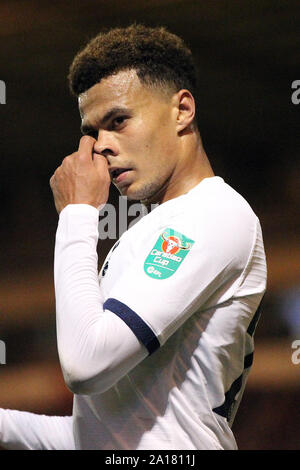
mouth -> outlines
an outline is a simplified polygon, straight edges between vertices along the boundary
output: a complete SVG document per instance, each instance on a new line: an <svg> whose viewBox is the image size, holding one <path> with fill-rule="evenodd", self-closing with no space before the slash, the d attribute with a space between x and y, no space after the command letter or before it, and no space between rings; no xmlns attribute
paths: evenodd
<svg viewBox="0 0 300 470"><path fill-rule="evenodd" d="M130 168L112 168L111 170L110 168L110 173L112 181L116 183L119 183L125 179L130 171L133 170Z"/></svg>

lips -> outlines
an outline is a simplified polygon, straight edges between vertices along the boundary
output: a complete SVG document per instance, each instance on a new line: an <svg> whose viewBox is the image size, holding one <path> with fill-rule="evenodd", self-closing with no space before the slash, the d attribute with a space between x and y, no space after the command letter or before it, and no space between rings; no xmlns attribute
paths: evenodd
<svg viewBox="0 0 300 470"><path fill-rule="evenodd" d="M110 172L112 179L116 179L118 176L126 171L128 171L131 169L127 168L116 168L118 169L114 169L110 171Z"/></svg>
<svg viewBox="0 0 300 470"><path fill-rule="evenodd" d="M110 174L113 181L118 181L121 175L127 172L132 170L132 168L124 168L118 167L114 167L109 169Z"/></svg>
<svg viewBox="0 0 300 470"><path fill-rule="evenodd" d="M117 167L111 167L109 170L112 181L115 184L126 184L127 178L132 169L133 168Z"/></svg>

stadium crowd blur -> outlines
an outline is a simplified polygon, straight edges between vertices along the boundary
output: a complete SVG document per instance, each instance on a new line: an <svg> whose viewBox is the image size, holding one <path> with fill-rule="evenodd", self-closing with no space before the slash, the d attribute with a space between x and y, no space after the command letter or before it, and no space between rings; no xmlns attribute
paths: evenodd
<svg viewBox="0 0 300 470"><path fill-rule="evenodd" d="M72 407L72 397L63 382L56 350L55 305L53 282L53 252L57 219L48 180L64 156L73 152L80 137L77 104L68 92L66 78L69 65L76 51L101 29L140 21L150 25L163 25L184 38L195 54L199 78L197 101L199 126L207 153L217 174L221 176L247 199L261 220L268 263L268 288L264 301L261 319L256 332L256 347L252 371L233 427L240 449L300 449L300 424L296 417L300 388L300 355L293 354L295 341L300 341L300 216L300 152L299 125L300 105L292 102L292 81L299 79L299 39L300 2L289 0L285 2L269 1L238 2L230 1L195 2L187 0L113 1L108 5L103 1L91 0L72 2L2 1L0 5L0 79L6 83L6 104L0 104L1 135L0 188L1 214L0 243L0 338L6 349L5 363L0 366L0 406L46 414L70 414ZM99 243L99 266L110 247L116 240L104 240ZM118 207L118 195L113 188L109 201Z"/></svg>

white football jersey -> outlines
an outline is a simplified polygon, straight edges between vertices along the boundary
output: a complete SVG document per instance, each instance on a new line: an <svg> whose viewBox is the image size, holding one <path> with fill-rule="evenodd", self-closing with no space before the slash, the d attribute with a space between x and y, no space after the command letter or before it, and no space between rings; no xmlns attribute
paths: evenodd
<svg viewBox="0 0 300 470"><path fill-rule="evenodd" d="M235 449L236 445L231 426L241 398L253 358L253 336L259 315L258 308L266 288L266 262L259 220L245 200L219 177L205 179L187 193L160 205L124 233L107 256L99 276L98 316L102 306L102 333L109 355L101 345L102 355L97 354L98 338L91 344L71 343L70 334L81 341L76 332L62 334L59 348L65 377L70 376L67 359L78 346L84 356L87 372L78 380L68 380L74 392L73 429L76 449ZM76 229L76 217L88 212L83 231L87 231L88 223L95 224L96 214L90 206L67 206L61 215L58 233L56 263L56 287L62 283L61 296L65 293L63 271L60 267L66 234L76 239L73 250L80 250L80 228L75 236L69 234ZM58 332L68 328L66 321L58 311ZM68 340L71 345L67 354L64 349ZM98 362L106 364L97 373ZM93 321L89 320L90 324L81 330L82 336ZM137 343L131 347L132 337ZM79 353L75 360L80 361Z"/></svg>

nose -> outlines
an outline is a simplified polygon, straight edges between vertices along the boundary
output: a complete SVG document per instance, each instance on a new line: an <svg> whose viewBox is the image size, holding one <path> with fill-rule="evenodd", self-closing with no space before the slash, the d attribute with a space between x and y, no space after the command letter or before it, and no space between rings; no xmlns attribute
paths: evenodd
<svg viewBox="0 0 300 470"><path fill-rule="evenodd" d="M110 132L105 130L100 130L98 134L96 143L94 145L94 152L102 155L106 157L111 156L116 156L118 153L118 147L116 142Z"/></svg>

